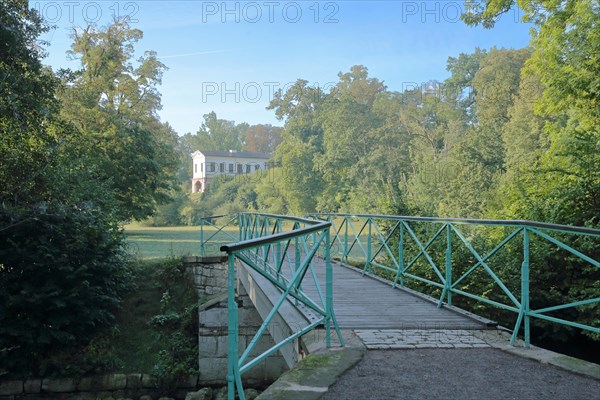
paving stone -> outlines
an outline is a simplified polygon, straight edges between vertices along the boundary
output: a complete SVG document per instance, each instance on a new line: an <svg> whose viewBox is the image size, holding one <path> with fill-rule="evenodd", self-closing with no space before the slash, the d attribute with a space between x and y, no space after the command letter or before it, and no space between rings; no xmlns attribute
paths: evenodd
<svg viewBox="0 0 600 400"><path fill-rule="evenodd" d="M367 346L367 348L372 349L384 350L385 349L391 349L392 347L392 346L384 344L375 344ZM395 348L394 346L393 348Z"/></svg>
<svg viewBox="0 0 600 400"><path fill-rule="evenodd" d="M382 349L386 346L393 348L460 348L489 347L486 342L474 335L474 333L464 330L418 330L414 329L400 330L368 330L363 329L354 331L363 342L367 348L376 349Z"/></svg>
<svg viewBox="0 0 600 400"><path fill-rule="evenodd" d="M0 382L0 396L5 396L17 394L21 394L23 391L23 381L14 380L12 381L8 381Z"/></svg>
<svg viewBox="0 0 600 400"><path fill-rule="evenodd" d="M25 381L24 385L24 389L25 393L34 393L36 394L41 392L41 388L42 380L40 379L29 379Z"/></svg>
<svg viewBox="0 0 600 400"><path fill-rule="evenodd" d="M394 349L414 349L416 348L415 345L405 344L398 344L394 346Z"/></svg>

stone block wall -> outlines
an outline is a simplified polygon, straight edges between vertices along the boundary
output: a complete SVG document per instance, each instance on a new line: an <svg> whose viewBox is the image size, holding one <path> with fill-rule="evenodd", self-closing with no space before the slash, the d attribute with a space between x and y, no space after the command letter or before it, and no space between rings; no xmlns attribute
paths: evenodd
<svg viewBox="0 0 600 400"><path fill-rule="evenodd" d="M199 357L200 385L220 385L226 383L228 344L227 278L227 257L187 257L185 261L194 280L199 297L207 300L199 309ZM262 320L242 285L238 284L237 293L239 332L239 356L243 353L261 325ZM274 381L284 372L288 369L284 359L279 353L274 353L242 376L244 382L251 385L260 385ZM270 348L276 344L267 331L259 340L248 360Z"/></svg>
<svg viewBox="0 0 600 400"><path fill-rule="evenodd" d="M200 299L226 292L227 288L227 257L217 257L219 256L203 257L189 256L184 258L184 261L188 267L188 272L193 280Z"/></svg>
<svg viewBox="0 0 600 400"><path fill-rule="evenodd" d="M74 399L85 400L131 398L137 398L147 400L159 398L160 394L151 375L145 374L110 374L76 379L69 378L61 379L33 379L4 381L0 382L0 400L30 400L37 399L70 400ZM188 392L197 390L198 384L198 376L191 376L182 382L176 390L178 398L184 398Z"/></svg>

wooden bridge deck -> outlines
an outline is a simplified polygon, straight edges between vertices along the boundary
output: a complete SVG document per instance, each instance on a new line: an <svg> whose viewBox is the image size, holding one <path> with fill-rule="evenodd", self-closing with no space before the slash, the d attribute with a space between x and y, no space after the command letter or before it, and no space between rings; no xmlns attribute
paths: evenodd
<svg viewBox="0 0 600 400"><path fill-rule="evenodd" d="M482 322L472 319L443 307L439 308L433 303L402 288L393 288L390 284L362 274L360 270L333 262L333 279L334 309L339 326L343 329L485 329L486 325ZM306 295L318 304L321 304L314 280L309 270L303 280L302 288ZM325 295L325 269L323 260L316 257L313 261L315 265L315 271L324 297Z"/></svg>

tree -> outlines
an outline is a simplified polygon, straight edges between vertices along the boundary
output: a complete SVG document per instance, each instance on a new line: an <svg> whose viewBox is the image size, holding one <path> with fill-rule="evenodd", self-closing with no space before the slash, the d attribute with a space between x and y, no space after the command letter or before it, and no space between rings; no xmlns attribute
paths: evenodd
<svg viewBox="0 0 600 400"><path fill-rule="evenodd" d="M506 172L505 161L505 144L503 140L504 125L509 121L509 111L513 104L513 96L518 90L522 68L529 54L528 49L514 50L497 49L492 48L480 62L480 67L473 78L472 84L476 94L474 106L476 122L466 126L460 139L449 153L449 159L453 169L456 173L447 184L448 189L441 207L444 215L476 218L486 217L496 207L497 189L502 174Z"/></svg>
<svg viewBox="0 0 600 400"><path fill-rule="evenodd" d="M157 205L168 200L176 164L174 148L177 136L171 127L160 122L156 113L160 108L160 94L155 87L160 83L165 66L158 60L155 52L149 51L139 58L137 68L132 63L134 44L143 37L141 31L130 28L126 19L118 19L103 30L90 25L82 30L75 28L72 33L73 41L69 54L81 61L81 69L77 71L60 71L64 86L60 97L64 105L62 115L82 133L86 140L75 145L87 155L88 168L94 169L97 182L109 184L116 201L114 213L120 220L141 219L153 213Z"/></svg>
<svg viewBox="0 0 600 400"><path fill-rule="evenodd" d="M564 204L564 208L559 215L550 208L544 213L561 222L600 225L600 129L600 35L598 27L600 23L600 8L597 2L589 0L570 1L560 6L548 4L550 15L534 14L537 20L544 21L532 41L535 50L527 70L538 76L543 87L542 99L536 104L536 112L549 119L546 126L550 141L550 147L540 166L550 184L546 188L548 196L555 202Z"/></svg>
<svg viewBox="0 0 600 400"><path fill-rule="evenodd" d="M281 168L273 168L269 170L268 174L263 175L257 184L255 189L256 193L256 199L257 209L261 211L277 214L284 214L288 213L288 205L284 196L281 184L283 181L279 175L283 172Z"/></svg>
<svg viewBox="0 0 600 400"><path fill-rule="evenodd" d="M548 136L544 132L545 119L534 112L534 104L541 98L543 90L538 77L534 75L528 74L522 76L518 94L515 97L513 106L509 110L510 119L504 126L502 135L505 151L505 165L506 171L501 180L499 190L504 206L496 212L501 216L509 218L525 219L533 217L527 213L531 208L530 200L522 201L529 196L527 192L537 185L536 181L541 177L535 171L538 167L542 156L548 149Z"/></svg>
<svg viewBox="0 0 600 400"><path fill-rule="evenodd" d="M441 206L450 195L450 184L456 177L456 170L458 166L451 157L457 147L463 140L468 127L465 110L462 106L464 103L454 101L454 97L446 97L447 91L443 83L432 82L417 90L408 91L402 94L403 100L398 113L400 126L406 131L406 138L409 161L404 168L408 173L405 179L408 202L414 213L429 215L447 215L448 211Z"/></svg>
<svg viewBox="0 0 600 400"><path fill-rule="evenodd" d="M269 124L257 124L249 127L245 134L245 147L247 151L252 152L265 153L269 154L273 153L275 149L281 142L281 133L283 129L280 127L274 127Z"/></svg>
<svg viewBox="0 0 600 400"><path fill-rule="evenodd" d="M280 190L284 198L290 214L301 215L305 212L314 211L317 209L317 200L325 185L322 175L319 171L315 169L314 160L314 155L320 150L313 139L304 143L300 138L287 134L284 130L282 143L278 147L275 156L275 165L281 168L281 173L272 175L274 179L278 180L276 185Z"/></svg>
<svg viewBox="0 0 600 400"><path fill-rule="evenodd" d="M203 116L204 121L196 134L195 141L195 150L203 150L224 151L233 150L242 151L244 148L245 138L245 134L249 126L246 122L236 125L234 121L219 119L214 111Z"/></svg>
<svg viewBox="0 0 600 400"><path fill-rule="evenodd" d="M355 102L370 107L372 107L378 93L385 91L386 87L383 82L375 78L368 78L368 68L361 65L355 65L351 67L350 72L345 73L339 72L338 77L340 80L332 90L331 93L333 97L347 97L351 99Z"/></svg>
<svg viewBox="0 0 600 400"><path fill-rule="evenodd" d="M465 121L471 124L476 122L475 112L476 112L474 105L477 93L473 85L473 80L480 67L481 62L487 54L486 50L476 48L474 53L470 54L462 53L457 57L448 57L446 70L451 72L451 76L444 81L444 95L450 101L456 102L456 108L464 110L465 116Z"/></svg>
<svg viewBox="0 0 600 400"><path fill-rule="evenodd" d="M598 56L600 52L600 10L596 0L570 0L562 2L547 0L520 0L516 3L525 11L524 19L534 23L531 45L533 50L524 72L534 76L541 82L542 96L534 105L535 113L544 119L544 129L548 136L548 146L535 168L538 180L543 180L545 185L538 185L537 193L529 192L525 197L540 199L535 207L529 202L529 208L538 218L571 224L578 223L598 224L600 212L600 173L598 168L600 149L600 64ZM481 7L464 16L466 23L493 26L494 18L515 4L514 0L493 1L489 0L482 3Z"/></svg>
<svg viewBox="0 0 600 400"><path fill-rule="evenodd" d="M44 54L37 37L47 30L36 11L27 9L26 3L11 0L2 3L0 7L0 179L0 203L15 205L32 203L47 198L51 189L48 184L47 168L55 164L61 144L58 132L56 113L59 105L54 96L55 87L57 83L51 72L42 67L40 59Z"/></svg>
<svg viewBox="0 0 600 400"><path fill-rule="evenodd" d="M291 214L317 210L317 199L323 188L323 176L315 167L314 159L315 155L322 152L323 140L323 130L319 120L319 116L325 96L319 88L310 87L306 80L298 79L285 93L278 91L267 108L274 110L277 118L285 121L281 144L277 147L274 157L275 164L281 167L281 173L274 175L274 179L279 180L278 185Z"/></svg>
<svg viewBox="0 0 600 400"><path fill-rule="evenodd" d="M87 155L78 151L74 144L82 142L82 136L74 127L60 118L60 104L56 99L57 80L50 71L42 68L40 59L43 53L37 42L38 35L46 29L35 11L27 9L27 3L11 0L0 3L0 130L0 326L0 374L7 373L18 376L43 376L58 372L49 368L66 369L67 365L52 365L51 359L59 354L71 354L110 322L127 283L128 270L123 251L123 239L116 222L107 211L113 199L111 191L104 192L104 184L93 180L94 168L86 168Z"/></svg>
<svg viewBox="0 0 600 400"><path fill-rule="evenodd" d="M375 130L381 122L372 109L377 95L386 88L377 78L368 78L368 69L362 66L354 66L349 73L338 73L340 81L324 101L320 116L320 122L324 132L323 139L323 154L315 155L316 168L321 172L326 183L326 189L320 197L319 208L332 211L341 207L344 211L353 211L359 209L365 212L375 208L379 191L371 190L373 182L368 175L370 161L369 158L378 142L378 136Z"/></svg>
<svg viewBox="0 0 600 400"><path fill-rule="evenodd" d="M79 346L85 346L94 335L112 322L123 293L128 284L129 270L126 266L122 235L116 223L110 221L103 212L97 209L83 209L76 206L47 204L42 208L1 210L0 219L0 249L0 366L15 377L46 376L67 370L68 366L56 360L63 354L73 354Z"/></svg>
<svg viewBox="0 0 600 400"><path fill-rule="evenodd" d="M472 83L476 93L476 114L477 122L475 129L468 131L474 134L466 138L468 142L466 151L469 161L482 164L492 172L499 172L504 170L504 148L502 140L502 129L509 119L508 111L512 105L513 97L518 90L520 79L520 71L529 55L527 49L517 50L498 50L493 48L481 62L479 71L475 75Z"/></svg>

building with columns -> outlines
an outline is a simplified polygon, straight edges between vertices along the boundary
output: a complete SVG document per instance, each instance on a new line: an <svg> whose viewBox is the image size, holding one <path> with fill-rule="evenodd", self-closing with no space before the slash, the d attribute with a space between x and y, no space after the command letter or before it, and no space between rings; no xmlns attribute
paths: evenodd
<svg viewBox="0 0 600 400"><path fill-rule="evenodd" d="M198 150L191 155L193 163L192 178L192 193L204 192L210 183L211 178L220 175L226 175L231 176L247 174L257 171L266 171L269 166L269 161L272 155L261 153L256 153L240 152L232 150L226 151L210 151Z"/></svg>

